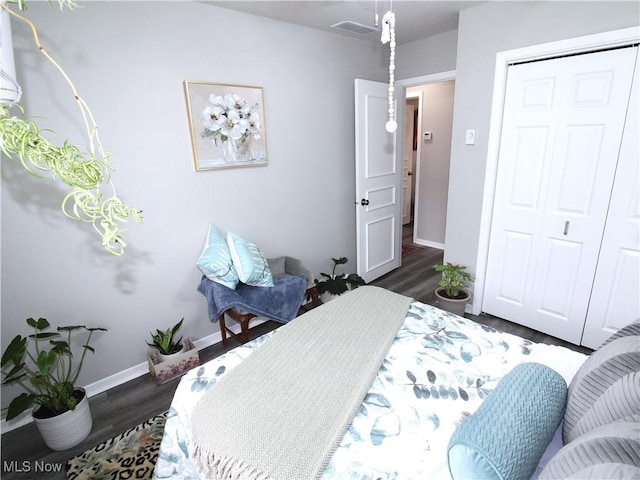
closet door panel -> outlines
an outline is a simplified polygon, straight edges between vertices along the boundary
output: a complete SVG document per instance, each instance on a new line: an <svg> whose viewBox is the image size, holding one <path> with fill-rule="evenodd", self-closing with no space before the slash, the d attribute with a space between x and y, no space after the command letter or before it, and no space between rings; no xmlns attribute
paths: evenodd
<svg viewBox="0 0 640 480"><path fill-rule="evenodd" d="M638 92L639 76L636 68L616 174L594 282L592 294L584 329L582 344L591 348L598 348L609 336L620 328L640 318L640 161L639 134L640 130L639 111L640 98Z"/></svg>

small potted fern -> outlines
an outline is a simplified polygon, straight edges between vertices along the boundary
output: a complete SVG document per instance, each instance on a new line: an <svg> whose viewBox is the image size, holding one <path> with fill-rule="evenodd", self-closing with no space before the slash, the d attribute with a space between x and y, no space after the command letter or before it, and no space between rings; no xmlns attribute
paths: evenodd
<svg viewBox="0 0 640 480"><path fill-rule="evenodd" d="M191 341L177 336L177 332L182 326L184 319L183 317L177 324L165 330L157 329L155 334L151 333L151 342L146 342L153 350L147 354L151 374L159 384L165 383L183 374L188 370L200 364L198 351Z"/></svg>
<svg viewBox="0 0 640 480"><path fill-rule="evenodd" d="M169 359L174 355L181 353L185 348L181 337L177 339L176 338L177 331L181 328L184 318L183 318L174 326L164 331L157 329L155 334L151 333L152 342L146 342L150 347L155 348L158 352L163 362Z"/></svg>
<svg viewBox="0 0 640 480"><path fill-rule="evenodd" d="M442 273L442 277L435 292L438 307L460 316L464 316L465 308L471 294L465 288L474 281L473 276L467 272L465 266L449 263L445 264L438 264L433 267L436 271Z"/></svg>

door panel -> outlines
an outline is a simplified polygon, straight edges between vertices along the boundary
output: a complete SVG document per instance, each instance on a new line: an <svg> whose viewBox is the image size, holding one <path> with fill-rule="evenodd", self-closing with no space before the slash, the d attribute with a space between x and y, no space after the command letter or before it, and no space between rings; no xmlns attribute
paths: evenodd
<svg viewBox="0 0 640 480"><path fill-rule="evenodd" d="M401 196L402 180L401 175L402 171L396 150L396 133L391 134L385 131L385 124L388 119L388 84L356 79L355 83L356 151L356 226L357 248L357 272L365 281L369 282L400 266L401 258L401 223L402 207ZM397 132L402 132L402 121ZM399 119L402 112L398 112Z"/></svg>
<svg viewBox="0 0 640 480"><path fill-rule="evenodd" d="M391 215L371 221L366 224L366 237L370 239L375 239L378 241L368 244L366 271L373 271L384 266L394 259L394 252L392 247L394 242L392 237L395 235L394 219Z"/></svg>
<svg viewBox="0 0 640 480"><path fill-rule="evenodd" d="M533 297L538 299L537 311L563 321L570 322L570 308L573 303L575 292L570 288L576 284L577 273L583 251L583 243L565 241L558 239L550 239L546 245L547 250L543 253L544 263L538 271L541 277L533 291ZM555 286L552 288L547 288L548 283ZM561 285L569 288L557 288Z"/></svg>
<svg viewBox="0 0 640 480"><path fill-rule="evenodd" d="M539 207L544 163L539 160L544 157L547 147L548 127L522 128L518 133L518 139L514 146L514 169L510 172L509 193L509 201L513 208L520 208L535 212Z"/></svg>
<svg viewBox="0 0 640 480"><path fill-rule="evenodd" d="M640 318L640 150L638 136L640 130L638 85L640 81L636 66L627 119L621 147L619 160L595 278L582 341L583 345L596 349L615 331Z"/></svg>
<svg viewBox="0 0 640 480"><path fill-rule="evenodd" d="M635 52L629 48L517 65L509 68L502 133L483 310L487 312L577 344L580 340L589 302L615 172L633 71Z"/></svg>
<svg viewBox="0 0 640 480"><path fill-rule="evenodd" d="M500 282L497 289L497 295L500 301L504 303L506 308L510 307L514 309L514 314L525 305L526 280L531 269L530 261L532 248L533 236L519 232L508 231L504 231L502 242L503 246L502 255L496 255L496 261L498 262L499 268L506 273L496 280Z"/></svg>

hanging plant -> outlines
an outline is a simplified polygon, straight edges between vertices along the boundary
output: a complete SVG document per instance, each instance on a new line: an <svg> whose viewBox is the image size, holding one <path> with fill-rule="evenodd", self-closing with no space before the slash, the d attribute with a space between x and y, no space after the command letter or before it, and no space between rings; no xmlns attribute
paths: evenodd
<svg viewBox="0 0 640 480"><path fill-rule="evenodd" d="M0 2L0 8L30 27L36 47L62 75L70 87L80 110L85 125L88 138L88 147L83 149L66 141L61 145L55 145L45 137L34 121L24 118L24 109L16 103L8 103L0 105L0 149L7 157L19 160L26 171L38 177L41 172L47 172L54 178L73 188L62 200L62 210L67 217L80 221L90 223L102 238L102 245L109 252L115 255L121 255L124 251L126 244L121 235L126 231L120 224L131 218L142 224L141 210L127 206L118 196L111 178L112 167L109 161L109 157L98 135L98 127L90 108L82 98L71 80L62 68L41 45L36 27L30 20L9 8L4 2ZM73 8L77 6L73 0L58 0L59 7ZM22 10L26 8L25 0L8 0ZM107 186L111 194L107 196L102 191Z"/></svg>

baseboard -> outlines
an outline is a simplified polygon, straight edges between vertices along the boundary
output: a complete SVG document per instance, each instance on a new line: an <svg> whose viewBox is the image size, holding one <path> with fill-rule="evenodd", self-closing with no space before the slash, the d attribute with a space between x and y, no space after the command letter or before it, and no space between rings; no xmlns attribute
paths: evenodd
<svg viewBox="0 0 640 480"><path fill-rule="evenodd" d="M435 242L427 240L416 238L413 242L418 245L434 248L441 250L444 250L445 246L444 243Z"/></svg>
<svg viewBox="0 0 640 480"><path fill-rule="evenodd" d="M84 387L89 398L99 394L149 373L149 366L146 361L88 385ZM0 424L0 431L3 434L29 424L33 421L30 412L25 412L19 417L8 422L3 418ZM221 333L218 331L214 333L193 342L199 351L214 344L221 342ZM240 329L239 325L235 323L228 327L235 333L239 333ZM252 327L259 325L267 320L256 318L252 323Z"/></svg>

